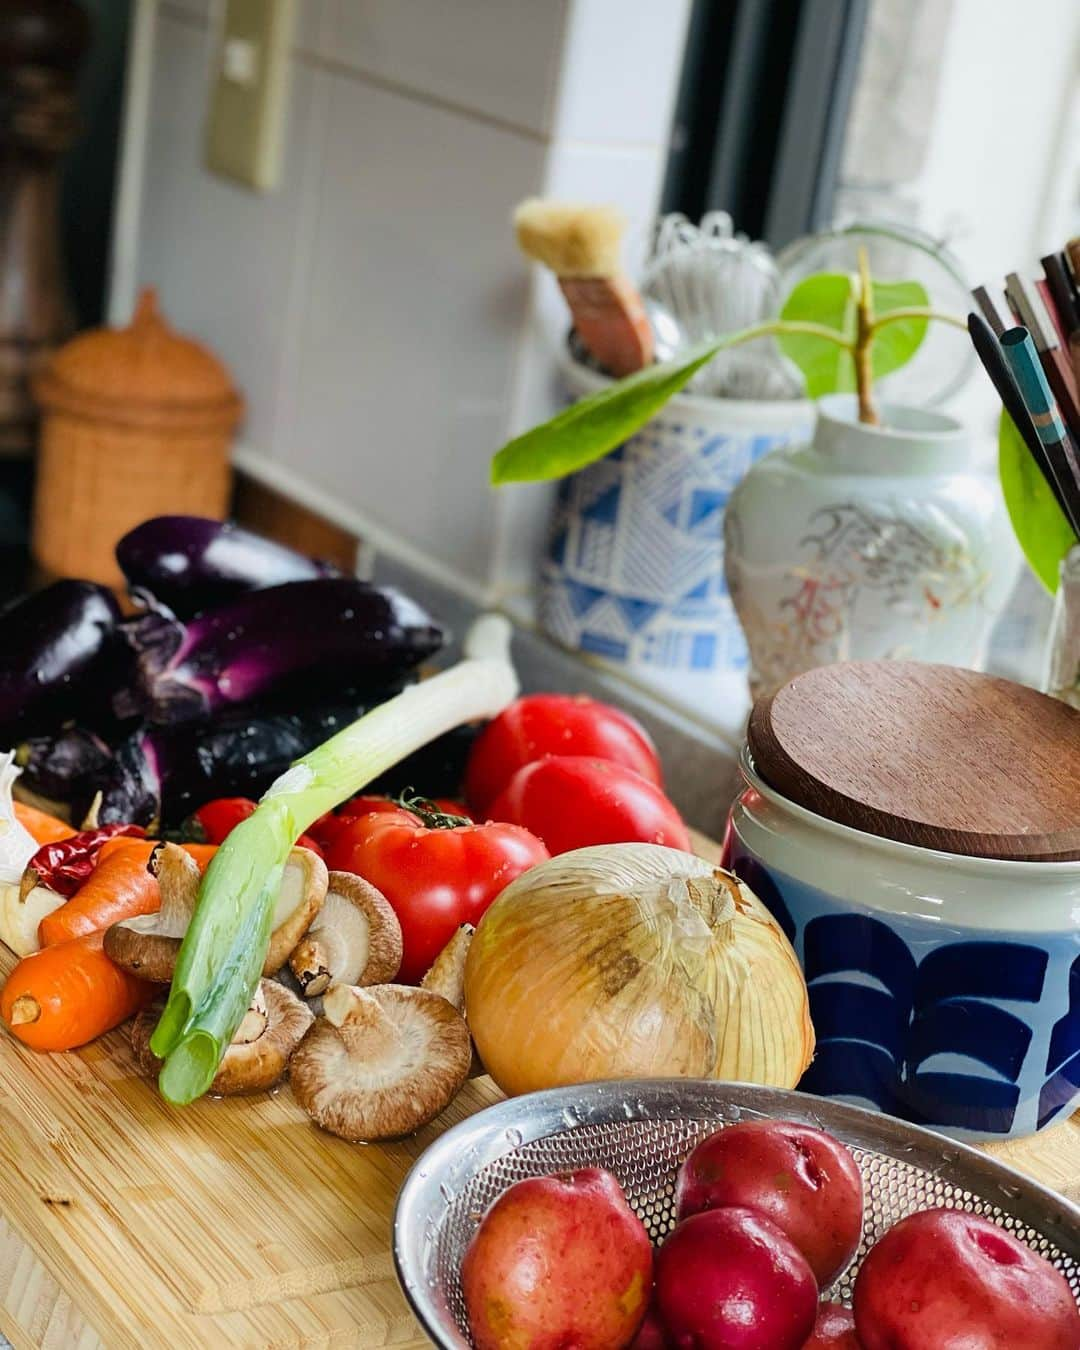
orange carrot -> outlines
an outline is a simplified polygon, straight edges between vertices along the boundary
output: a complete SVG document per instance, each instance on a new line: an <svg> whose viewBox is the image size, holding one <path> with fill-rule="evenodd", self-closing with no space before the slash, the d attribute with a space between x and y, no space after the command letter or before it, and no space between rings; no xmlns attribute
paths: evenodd
<svg viewBox="0 0 1080 1350"><path fill-rule="evenodd" d="M103 934L95 933L50 947L22 959L12 971L0 995L0 1017L15 1037L35 1050L58 1051L76 1048L111 1030L148 1003L155 988L116 966L103 952Z"/></svg>
<svg viewBox="0 0 1080 1350"><path fill-rule="evenodd" d="M106 841L110 843L122 842L135 847L113 850L99 860L94 870L72 898L44 918L39 926L39 938L44 948L105 929L125 919L157 911L161 907L157 880L146 867L156 841L124 839ZM215 849L200 844L198 856L193 855L201 870L205 869Z"/></svg>
<svg viewBox="0 0 1080 1350"><path fill-rule="evenodd" d="M130 853L134 856L141 856L144 861L148 860L154 849L160 846L161 840L143 839L126 836L118 836L105 841L98 852L98 865L117 852ZM210 859L217 850L217 845L194 843L187 843L182 846L204 871Z"/></svg>
<svg viewBox="0 0 1080 1350"><path fill-rule="evenodd" d="M24 802L14 801L14 809L16 818L39 844L51 843L72 837L77 831L64 821Z"/></svg>

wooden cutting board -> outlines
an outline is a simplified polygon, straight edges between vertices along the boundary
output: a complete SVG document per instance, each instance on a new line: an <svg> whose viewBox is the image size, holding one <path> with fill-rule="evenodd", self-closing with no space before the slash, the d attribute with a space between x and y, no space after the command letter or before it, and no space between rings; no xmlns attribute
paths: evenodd
<svg viewBox="0 0 1080 1350"><path fill-rule="evenodd" d="M391 1219L397 1191L412 1162L441 1130L500 1098L490 1079L472 1080L442 1117L411 1140L380 1146L354 1147L314 1129L285 1089L264 1098L201 1101L183 1110L168 1107L137 1072L122 1029L76 1054L37 1055L0 1031L0 1328L15 1345L69 1350L231 1347L421 1347L427 1345L396 1284L390 1248ZM1080 1200L1080 1117L1029 1140L992 1147L991 1151L1072 1197ZM0 948L0 976L5 976L15 959Z"/></svg>

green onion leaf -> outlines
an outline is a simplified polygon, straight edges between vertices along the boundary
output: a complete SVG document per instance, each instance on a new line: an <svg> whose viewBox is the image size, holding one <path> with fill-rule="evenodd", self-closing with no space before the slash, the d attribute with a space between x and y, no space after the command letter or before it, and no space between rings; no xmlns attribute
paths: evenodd
<svg viewBox="0 0 1080 1350"><path fill-rule="evenodd" d="M186 1104L206 1092L255 992L269 943L274 905L287 857L298 836L323 814L335 808L410 753L464 722L494 716L516 696L517 682L508 658L509 624L489 616L479 621L466 641L467 658L454 667L408 689L364 716L300 759L272 785L253 814L234 828L213 858L202 881L196 908L180 950L168 1001L150 1042L153 1052L165 1061L159 1076L159 1091L172 1104Z"/></svg>

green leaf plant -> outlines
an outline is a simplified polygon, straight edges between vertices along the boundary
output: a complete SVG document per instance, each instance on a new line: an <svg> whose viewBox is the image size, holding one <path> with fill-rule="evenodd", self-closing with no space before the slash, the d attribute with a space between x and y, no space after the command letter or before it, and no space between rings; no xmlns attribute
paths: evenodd
<svg viewBox="0 0 1080 1350"><path fill-rule="evenodd" d="M718 353L761 337L778 337L782 350L804 373L809 397L855 389L861 422L876 425L879 421L873 396L873 380L903 366L917 351L932 319L964 328L963 320L930 310L925 290L918 282L872 282L865 250L860 250L858 275L815 274L794 288L779 319L695 345L670 362L649 366L568 407L553 418L509 441L494 457L490 476L493 484L556 479L585 468L633 436Z"/></svg>

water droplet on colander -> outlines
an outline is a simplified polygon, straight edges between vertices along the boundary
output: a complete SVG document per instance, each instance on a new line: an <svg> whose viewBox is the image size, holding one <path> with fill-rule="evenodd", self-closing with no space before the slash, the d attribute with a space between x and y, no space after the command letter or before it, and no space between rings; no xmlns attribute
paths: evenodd
<svg viewBox="0 0 1080 1350"><path fill-rule="evenodd" d="M439 1192L444 1202L449 1203L452 1201L454 1193L448 1184L444 1182L440 1182L439 1187Z"/></svg>
<svg viewBox="0 0 1080 1350"><path fill-rule="evenodd" d="M622 1106L622 1110L627 1120L631 1120L635 1119L635 1113L633 1105L628 1101L623 1101Z"/></svg>
<svg viewBox="0 0 1080 1350"><path fill-rule="evenodd" d="M568 1106L563 1109L562 1116L565 1123L568 1127L575 1127L580 1124L580 1119L574 1108Z"/></svg>
<svg viewBox="0 0 1080 1350"><path fill-rule="evenodd" d="M523 1142L523 1136L521 1130L515 1127L510 1127L505 1132L505 1136L508 1143L515 1148L521 1146Z"/></svg>

